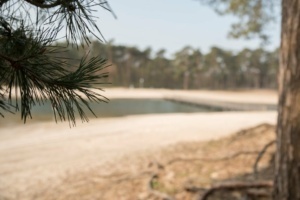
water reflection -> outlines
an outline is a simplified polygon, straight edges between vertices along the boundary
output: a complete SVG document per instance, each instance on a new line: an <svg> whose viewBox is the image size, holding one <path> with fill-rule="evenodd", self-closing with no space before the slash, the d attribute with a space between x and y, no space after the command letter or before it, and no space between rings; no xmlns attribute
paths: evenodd
<svg viewBox="0 0 300 200"><path fill-rule="evenodd" d="M91 107L98 117L102 118L109 117L118 117L130 115L152 114L169 113L191 113L200 112L221 111L220 109L202 106L195 106L177 103L161 99L113 99L108 103L101 103L99 104L95 103L91 103ZM46 102L43 106L36 106L32 109L32 113L33 119L28 121L28 123L32 123L40 121L47 121L54 120L53 113L50 103ZM4 119L0 119L0 126L7 125L13 123L23 123L20 119L20 114L18 113L14 115L10 114L6 114ZM92 118L94 117L87 109L88 116Z"/></svg>

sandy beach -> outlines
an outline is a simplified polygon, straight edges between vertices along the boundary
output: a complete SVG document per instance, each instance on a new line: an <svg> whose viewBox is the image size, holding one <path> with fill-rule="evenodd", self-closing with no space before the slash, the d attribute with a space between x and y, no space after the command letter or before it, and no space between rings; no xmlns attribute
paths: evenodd
<svg viewBox="0 0 300 200"><path fill-rule="evenodd" d="M33 185L60 177L69 172L73 172L89 169L135 153L141 153L185 141L206 140L215 139L232 133L241 129L264 123L276 124L277 111L253 111L251 112L219 112L182 114L178 113L170 114L159 114L141 115L113 118L93 119L88 123L78 123L77 127L69 129L68 123L43 122L12 126L7 126L0 128L0 193L5 192L13 197L18 193L26 192L27 186ZM161 98L178 96L187 98L212 99L220 101L246 103L259 103L276 104L277 100L276 91L236 91L232 92L216 91L187 91L151 90L107 89L104 95L111 99L116 98Z"/></svg>

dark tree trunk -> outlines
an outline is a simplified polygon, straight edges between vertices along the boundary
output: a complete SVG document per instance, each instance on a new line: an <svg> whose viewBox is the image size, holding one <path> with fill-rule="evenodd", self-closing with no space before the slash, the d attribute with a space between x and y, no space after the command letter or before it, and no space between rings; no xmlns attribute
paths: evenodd
<svg viewBox="0 0 300 200"><path fill-rule="evenodd" d="M282 0L282 21L280 62L279 83L279 94L280 92L279 102L277 134L277 147L275 169L274 200L300 200L300 0Z"/></svg>

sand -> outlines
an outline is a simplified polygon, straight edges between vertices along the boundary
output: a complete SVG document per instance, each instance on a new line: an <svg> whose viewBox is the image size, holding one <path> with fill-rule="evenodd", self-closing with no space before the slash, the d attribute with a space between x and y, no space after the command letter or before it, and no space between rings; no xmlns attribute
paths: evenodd
<svg viewBox="0 0 300 200"><path fill-rule="evenodd" d="M6 126L0 129L0 194L4 192L9 193L13 198L17 194L26 193L27 186L35 185L41 182L52 181L70 172L85 170L111 162L127 155L132 155L164 147L173 144L186 141L205 140L215 139L232 133L241 129L264 123L276 124L276 111L265 111L263 112L234 112L179 114L156 114L121 117L117 118L95 119L83 124L79 123L76 128L69 128L67 123L56 124L52 122L35 123L15 126ZM213 92L207 91L192 91L188 92L165 90L140 90L110 89L105 94L110 98L163 98L167 96L187 96L195 98L222 100L231 102L266 103L274 104L277 100L275 91L249 91L227 92L217 91Z"/></svg>
<svg viewBox="0 0 300 200"><path fill-rule="evenodd" d="M108 89L102 94L107 97L111 99L116 98L163 98L178 97L183 98L181 97L205 100L212 100L225 102L248 103L277 104L278 95L276 91L272 90L238 90L234 91L202 90L190 90L186 91L182 90L153 89L133 89L116 88Z"/></svg>

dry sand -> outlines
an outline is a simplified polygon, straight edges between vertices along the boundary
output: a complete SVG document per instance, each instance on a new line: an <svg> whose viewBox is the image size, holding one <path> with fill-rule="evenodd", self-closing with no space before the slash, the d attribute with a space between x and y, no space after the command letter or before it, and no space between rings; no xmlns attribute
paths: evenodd
<svg viewBox="0 0 300 200"><path fill-rule="evenodd" d="M258 103L273 104L277 104L278 95L276 91L272 90L247 90L225 91L221 91L215 90L217 91L207 90L190 90L186 91L182 90L153 89L133 89L115 88L107 89L103 94L111 99L116 98L160 98L181 97L197 99L198 98L202 100L212 100L225 102L248 103Z"/></svg>
<svg viewBox="0 0 300 200"><path fill-rule="evenodd" d="M263 123L276 124L276 111L268 112L234 112L212 113L144 115L90 120L90 123L80 124L75 128L70 129L67 123L56 124L52 122L35 123L11 127L7 126L0 129L0 194L4 192L8 193L14 197L18 193L22 194L28 185L32 185L62 176L68 172L84 170L98 166L119 158L125 155L149 151L172 144L184 141L203 140L215 139L229 134L241 129ZM259 91L249 92L245 91L235 92L225 92L219 91L215 92L205 91L200 92L196 91L187 92L164 90L140 90L110 89L106 94L109 98L163 98L169 95L175 96L179 95L236 102L276 103L276 93L271 91Z"/></svg>

